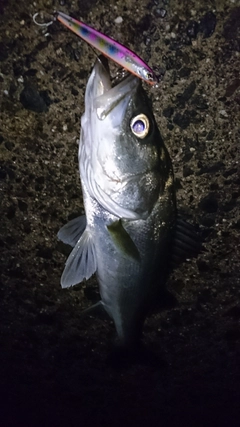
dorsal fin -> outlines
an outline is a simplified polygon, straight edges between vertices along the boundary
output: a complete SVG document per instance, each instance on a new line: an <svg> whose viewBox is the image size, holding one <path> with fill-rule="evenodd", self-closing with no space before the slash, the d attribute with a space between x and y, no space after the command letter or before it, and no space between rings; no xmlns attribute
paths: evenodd
<svg viewBox="0 0 240 427"><path fill-rule="evenodd" d="M183 219L178 215L175 228L175 233L172 250L172 263L174 267L175 267L187 259L197 257L199 253L203 250L202 241L200 233L197 231L195 227Z"/></svg>
<svg viewBox="0 0 240 427"><path fill-rule="evenodd" d="M89 279L95 272L97 268L97 264L94 245L93 240L91 234L87 228L86 228L84 232L73 249L68 258L61 279L61 286L64 288L68 287L73 286L79 283L84 279Z"/></svg>
<svg viewBox="0 0 240 427"><path fill-rule="evenodd" d="M82 215L70 221L62 227L59 231L57 235L58 239L62 241L62 242L71 246L74 247L83 233L86 227L86 216Z"/></svg>

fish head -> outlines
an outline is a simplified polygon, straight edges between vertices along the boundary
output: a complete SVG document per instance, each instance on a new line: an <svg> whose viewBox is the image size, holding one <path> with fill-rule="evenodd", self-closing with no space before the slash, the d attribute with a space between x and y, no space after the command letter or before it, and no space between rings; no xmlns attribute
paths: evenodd
<svg viewBox="0 0 240 427"><path fill-rule="evenodd" d="M87 85L85 97L85 111L81 123L82 128L80 141L79 156L80 174L91 196L95 198L103 207L116 216L127 219L143 219L148 216L160 194L164 190L166 181L171 173L171 162L154 118L149 100L141 84L141 80L134 76L130 75L112 88L108 67L99 58L95 64Z"/></svg>

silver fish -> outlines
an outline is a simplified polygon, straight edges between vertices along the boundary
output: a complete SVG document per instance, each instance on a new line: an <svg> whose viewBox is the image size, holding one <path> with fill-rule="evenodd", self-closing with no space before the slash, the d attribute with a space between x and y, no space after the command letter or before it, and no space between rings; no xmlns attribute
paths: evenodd
<svg viewBox="0 0 240 427"><path fill-rule="evenodd" d="M130 75L114 87L111 86L110 76L102 61L98 57L87 84L85 98L85 111L81 120L81 134L79 148L79 168L86 216L78 217L60 229L58 238L74 247L67 261L61 280L62 288L69 287L88 279L96 272L101 298L101 304L114 322L120 344L130 346L138 342L141 336L145 317L158 299L169 273L171 253L176 232L177 216L172 164L167 150L163 142L148 99L140 81L137 77Z"/></svg>

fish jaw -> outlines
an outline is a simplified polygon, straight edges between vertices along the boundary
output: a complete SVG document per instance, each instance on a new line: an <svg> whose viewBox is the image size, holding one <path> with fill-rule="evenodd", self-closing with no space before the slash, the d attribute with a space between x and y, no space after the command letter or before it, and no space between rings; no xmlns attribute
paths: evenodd
<svg viewBox="0 0 240 427"><path fill-rule="evenodd" d="M113 88L111 85L110 76L107 67L107 60L102 56L97 59L94 67L88 82L85 95L85 104L86 108L85 113L87 115L93 113L93 120L96 122L105 120L110 117L111 119L111 127L117 128L122 121L130 98L136 90L139 85L139 81L135 76L130 75ZM110 114L114 109L114 115ZM104 122L104 128L106 122Z"/></svg>

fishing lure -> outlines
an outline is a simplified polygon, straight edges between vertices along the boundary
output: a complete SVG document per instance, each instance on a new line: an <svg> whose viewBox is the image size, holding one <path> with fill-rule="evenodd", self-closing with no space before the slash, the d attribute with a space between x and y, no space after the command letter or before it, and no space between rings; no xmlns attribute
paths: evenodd
<svg viewBox="0 0 240 427"><path fill-rule="evenodd" d="M80 21L77 20L61 12L57 12L56 17L60 22L87 42L92 46L130 72L148 83L152 85L158 82L158 78L150 67L138 56L135 53L113 39L96 30Z"/></svg>

